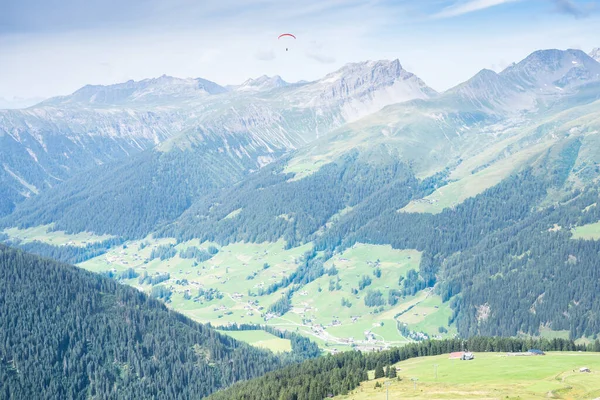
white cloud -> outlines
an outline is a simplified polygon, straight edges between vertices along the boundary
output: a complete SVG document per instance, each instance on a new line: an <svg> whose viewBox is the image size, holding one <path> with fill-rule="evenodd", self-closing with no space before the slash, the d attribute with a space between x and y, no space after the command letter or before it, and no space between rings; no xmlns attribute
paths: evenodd
<svg viewBox="0 0 600 400"><path fill-rule="evenodd" d="M180 77L201 77L222 84L239 84L248 78L263 75L279 75L288 82L318 79L347 63L373 59L398 59L436 90L443 90L469 78L481 68L518 61L536 49L573 47L573 42L588 50L597 46L597 15L578 20L552 12L547 2L521 1L523 9L537 4L537 9L522 12L521 5L511 8L511 14L496 18L486 15L486 19L466 22L447 17L499 4L499 0L492 1L420 0L340 0L328 2L308 0L306 4L291 0L249 0L252 7L238 0L209 0L202 2L187 0L174 0L165 4L164 14L176 19L166 30L161 24L121 26L100 29L94 28L64 32L30 32L26 34L0 34L0 97L47 97L70 93L87 84L105 84L156 77L165 74ZM196 10L184 8L178 13L196 17L192 26L187 23L189 16L177 20L174 4L196 4ZM286 43L279 42L276 37L283 32L295 33L297 37L286 53ZM436 11L447 16L444 20L428 17ZM537 16L546 11L545 19L528 17ZM223 6L236 12L223 12ZM444 9L450 2L456 5ZM401 8L409 3L411 9Z"/></svg>
<svg viewBox="0 0 600 400"><path fill-rule="evenodd" d="M521 0L471 0L469 1L456 3L443 9L439 12L433 15L432 18L437 19L456 17L462 15L486 9L492 7L507 3L516 2Z"/></svg>
<svg viewBox="0 0 600 400"><path fill-rule="evenodd" d="M255 57L257 60L266 61L270 61L275 59L276 58L275 53L272 49L264 50L266 49L260 49L255 52Z"/></svg>
<svg viewBox="0 0 600 400"><path fill-rule="evenodd" d="M323 54L308 52L307 51L306 56L318 62L325 64L330 64L335 63L336 59L334 57Z"/></svg>
<svg viewBox="0 0 600 400"><path fill-rule="evenodd" d="M327 54L323 49L323 44L319 42L315 41L310 41L308 47L305 52L307 57L316 61L323 64L330 64L335 63L336 59L331 54Z"/></svg>

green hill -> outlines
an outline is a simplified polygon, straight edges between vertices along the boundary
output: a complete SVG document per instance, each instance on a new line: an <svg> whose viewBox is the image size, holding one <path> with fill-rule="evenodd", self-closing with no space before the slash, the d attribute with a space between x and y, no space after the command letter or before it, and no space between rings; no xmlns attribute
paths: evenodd
<svg viewBox="0 0 600 400"><path fill-rule="evenodd" d="M587 345L576 345L571 341L560 339L524 340L518 339L477 337L466 340L427 341L379 352L346 352L319 358L271 372L259 378L236 384L226 390L213 394L210 398L216 400L254 400L287 399L308 400L328 398L336 396L345 399L365 399L384 398L385 392L379 387L387 381L391 381L392 398L402 398L406 397L452 399L462 396L469 398L517 398L524 395L540 395L555 398L593 398L600 388L597 377L600 366L600 341ZM466 348L475 353L475 359L470 361L450 360L449 353L459 351ZM507 352L516 353L525 352L529 349L540 349L549 355L543 356L507 356ZM588 367L592 373L578 372L581 367ZM417 392L411 378L417 378ZM437 363L437 379L435 373Z"/></svg>
<svg viewBox="0 0 600 400"><path fill-rule="evenodd" d="M407 360L394 365L401 380L384 378L364 382L350 394L336 397L336 399L353 400L384 399L389 391L389 398L432 399L507 399L592 399L600 396L600 353L549 352L544 356L507 356L507 353L475 353L475 359L470 361L452 360L448 358L448 354ZM583 367L589 368L591 373L579 372ZM375 387L377 381L383 386ZM415 386L413 378L417 379ZM389 386L385 387L388 380Z"/></svg>
<svg viewBox="0 0 600 400"><path fill-rule="evenodd" d="M0 398L57 398L188 399L202 397L238 381L258 376L283 365L285 361L269 352L257 349L221 334L210 327L198 324L177 313L167 310L162 303L115 281L77 268L34 256L0 245L0 391Z"/></svg>

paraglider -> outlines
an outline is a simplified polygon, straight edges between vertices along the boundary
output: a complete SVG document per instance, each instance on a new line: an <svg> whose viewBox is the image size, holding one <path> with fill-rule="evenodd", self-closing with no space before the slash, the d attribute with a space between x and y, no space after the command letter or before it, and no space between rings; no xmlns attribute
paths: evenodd
<svg viewBox="0 0 600 400"><path fill-rule="evenodd" d="M288 38L286 37L293 38L294 40L296 39L295 35L294 35L290 33L284 33L280 35L279 34L278 40L281 40L283 38ZM288 51L288 49L286 46L286 51Z"/></svg>

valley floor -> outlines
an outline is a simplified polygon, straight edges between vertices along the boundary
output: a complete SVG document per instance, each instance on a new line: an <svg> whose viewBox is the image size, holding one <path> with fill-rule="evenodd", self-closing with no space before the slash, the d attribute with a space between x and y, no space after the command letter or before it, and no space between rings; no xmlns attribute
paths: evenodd
<svg viewBox="0 0 600 400"><path fill-rule="evenodd" d="M406 344L413 340L401 334L399 327L438 338L453 337L457 329L447 325L451 312L448 304L428 289L417 292L414 296L399 297L397 304L389 305L389 291L401 289L400 280L405 278L409 270L418 271L421 255L417 250L397 250L389 246L358 244L326 261L324 267L329 270L335 267L335 275L326 274L296 290L291 299L291 310L280 316L268 313L268 308L286 292L286 287L265 295L261 291L289 276L297 269L305 252L311 250L312 243L286 250L284 241L272 243L234 243L224 246L193 240L177 244L174 238L154 238L150 236L142 240L131 241L111 248L103 254L78 264L82 268L99 273L121 274L129 270L133 271L133 275L119 278L121 282L149 293L157 286L164 286L171 291L167 305L199 322L220 326L231 324L263 324L284 330L295 331L315 341L325 350L332 353L352 348L368 351ZM97 243L108 238L87 234L72 235L53 230L51 225L22 229L13 228L3 231L9 238L24 243L39 242L54 246L84 247L89 243ZM282 340L257 339L246 332L228 332L231 336L276 351L282 351L290 346ZM219 252L206 261L183 257L182 253L191 248L205 251L212 246ZM365 297L370 291L381 292L383 305L370 307L365 304ZM162 258L152 254L173 245L170 256ZM140 276L154 277L169 276L157 282L141 282ZM372 282L356 292L360 280L367 276ZM199 291L211 291L211 296L198 296Z"/></svg>
<svg viewBox="0 0 600 400"><path fill-rule="evenodd" d="M291 309L282 316L270 314L267 309L280 298L287 289L281 289L268 295L259 292L296 271L304 253L312 249L311 243L286 250L284 241L272 243L233 243L224 247L194 240L177 244L174 238L154 238L150 236L142 240L132 241L109 249L106 253L83 262L78 266L94 272L120 274L131 269L135 273L133 277L120 278L122 282L149 293L157 286L167 287L172 292L167 303L172 308L199 322L222 326L233 323L259 324L296 332L310 338L326 351L332 353L352 348L368 351L403 345L415 340L406 333L442 339L453 337L456 333L455 325L447 325L453 310L429 289L419 291L413 296L400 297L395 305L388 304L388 292L400 289L399 280L406 278L409 270L418 270L422 253L415 250L397 250L389 246L358 244L326 261L324 267L328 270L335 266L335 275L326 274L296 290L291 299ZM23 243L39 242L57 246L68 246L82 247L89 243L97 243L108 238L89 234L74 235L53 231L51 226L40 226L27 229L6 229L4 234ZM268 348L276 352L289 349L289 342L264 332L228 332L224 333L254 345ZM213 245L219 252L206 261L199 262L193 258L183 258L181 253L193 248L205 251ZM380 291L385 302L382 307L369 307L364 303L368 291ZM580 227L576 233L591 235L597 233L597 223ZM568 337L568 331L554 332L543 328L541 337ZM165 281L141 283L140 277L146 274L150 277L169 276ZM163 259L152 253L172 245L172 255ZM357 292L358 282L368 276L372 283ZM211 291L211 297L197 295L201 291ZM379 277L374 273L380 271Z"/></svg>
<svg viewBox="0 0 600 400"><path fill-rule="evenodd" d="M387 304L388 290L399 288L399 280L411 269L419 270L420 253L413 250L395 250L388 246L357 245L325 262L326 270L335 266L338 272L334 276L324 275L296 291L291 299L292 309L281 316L268 313L268 307L280 298L287 289L281 289L274 293L261 295L259 291L289 275L296 269L304 252L312 249L310 244L286 250L283 242L254 244L248 243L236 243L221 247L211 259L200 263L180 257L179 252L192 246L205 249L212 244L193 241L177 244L175 248L179 254L167 259L150 259L152 251L175 241L171 239L156 239L148 238L142 241L129 242L125 248L119 246L100 256L80 264L82 268L97 272L113 271L117 273L131 268L138 274L146 273L152 276L169 273L170 278L161 284L172 288L169 306L197 321L219 326L231 323L265 324L278 328L297 332L312 339L329 352L334 352L354 346L364 351L404 344L412 340L399 333L398 323L434 335L440 335L438 328L446 325L451 310L439 297L428 291L422 291L413 296L408 296L392 306ZM383 294L386 304L380 307L366 307L364 297L369 290L379 291ZM138 277L122 281L146 292L152 290L150 285L140 284ZM372 283L357 293L351 293L363 276L369 276ZM209 299L195 297L199 290L213 290L219 295ZM265 345L276 351L281 350L279 345L266 340ZM456 331L451 327L443 336L452 336ZM373 272L377 268L382 271L379 278ZM347 299L347 305L342 307L342 299Z"/></svg>

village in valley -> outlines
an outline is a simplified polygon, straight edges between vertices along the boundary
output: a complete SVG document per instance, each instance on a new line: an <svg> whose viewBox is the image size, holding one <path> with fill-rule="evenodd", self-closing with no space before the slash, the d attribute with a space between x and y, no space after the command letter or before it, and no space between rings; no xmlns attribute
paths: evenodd
<svg viewBox="0 0 600 400"><path fill-rule="evenodd" d="M141 290L151 293L163 288L160 297L171 307L200 322L210 323L214 326L230 326L234 324L267 325L277 329L297 332L314 340L326 351L332 353L352 348L363 351L381 350L411 342L434 338L452 337L456 330L446 325L450 310L430 288L409 296L399 296L402 282L409 270L419 270L420 253L412 250L395 250L388 246L375 246L358 244L327 261L324 266L328 272L323 276L293 291L289 307L283 314L271 307L280 298L289 294L286 288L269 293L268 288L291 274L297 267L304 253L310 249L310 244L286 250L283 243L247 244L237 243L221 247L208 243L191 242L177 243L171 238L155 239L150 237L112 249L105 254L82 263L81 267L97 272L107 273ZM203 261L193 258L186 258L186 254L208 252L209 247L213 253ZM366 306L365 297L370 293L378 296L376 305ZM392 305L390 292L396 294Z"/></svg>

